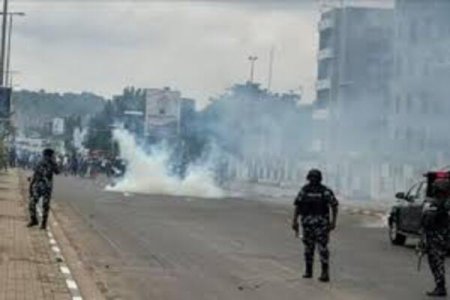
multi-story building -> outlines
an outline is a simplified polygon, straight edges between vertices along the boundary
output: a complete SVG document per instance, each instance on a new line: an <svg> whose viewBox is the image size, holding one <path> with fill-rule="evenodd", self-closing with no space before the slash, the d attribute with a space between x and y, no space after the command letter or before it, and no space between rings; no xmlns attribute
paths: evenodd
<svg viewBox="0 0 450 300"><path fill-rule="evenodd" d="M319 27L320 39L318 57L317 106L324 107L343 101L360 101L364 98L378 96L388 100L392 74L393 52L393 28L394 11L389 9L358 7L339 7L324 11L321 16Z"/></svg>
<svg viewBox="0 0 450 300"><path fill-rule="evenodd" d="M365 198L380 198L384 183L380 179L386 168L386 158L389 154L390 148L388 134L388 114L391 108L394 65L394 8L344 6L325 9L322 13L319 24L318 78L316 87L317 93L316 109L317 147L322 153L322 161L328 176L328 181L341 193L347 197L360 199Z"/></svg>
<svg viewBox="0 0 450 300"><path fill-rule="evenodd" d="M328 120L331 124L332 132L328 132L328 148L339 149L344 153L350 151L363 151L363 147L372 148L375 140L379 137L386 123L385 116L389 109L393 71L393 56L394 10L385 8L351 7L343 7L328 9L322 13L319 25L319 44L318 61L317 98L316 105L318 109L328 109ZM373 133L367 136L367 131ZM352 142L358 139L358 144Z"/></svg>
<svg viewBox="0 0 450 300"><path fill-rule="evenodd" d="M450 0L396 0L395 77L394 99L391 109L390 136L396 143L397 151L404 158L408 158L412 163L429 164L436 164L445 163L445 157L449 157L450 141L448 137L450 103L449 99L450 91Z"/></svg>

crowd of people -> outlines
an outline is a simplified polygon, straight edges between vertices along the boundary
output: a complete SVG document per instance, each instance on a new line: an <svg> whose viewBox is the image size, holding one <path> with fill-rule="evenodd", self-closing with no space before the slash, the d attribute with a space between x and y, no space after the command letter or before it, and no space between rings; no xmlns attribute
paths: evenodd
<svg viewBox="0 0 450 300"><path fill-rule="evenodd" d="M122 159L105 155L72 153L73 154L59 154L55 155L56 162L63 175L68 176L76 176L84 178L94 178L101 174L105 175L108 177L121 177L125 172L126 164ZM17 150L13 148L9 152L9 166L14 167L16 166L26 170L34 170L37 165L42 158L42 153L23 150Z"/></svg>

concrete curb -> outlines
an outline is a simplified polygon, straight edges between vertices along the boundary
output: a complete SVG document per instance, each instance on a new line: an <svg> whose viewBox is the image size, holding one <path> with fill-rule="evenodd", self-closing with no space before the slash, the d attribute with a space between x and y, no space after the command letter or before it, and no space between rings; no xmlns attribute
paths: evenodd
<svg viewBox="0 0 450 300"><path fill-rule="evenodd" d="M80 290L76 281L72 275L72 273L69 267L65 262L66 260L50 228L47 228L47 235L51 249L55 257L55 259L59 265L59 270L64 277L66 285L69 290L73 300L83 300ZM58 223L50 215L48 220L51 220L51 226L58 226ZM38 213L41 218L42 216L42 211L40 207L38 207Z"/></svg>
<svg viewBox="0 0 450 300"><path fill-rule="evenodd" d="M52 250L56 257L59 262L60 260L59 268L60 272L64 275L66 284L72 296L72 300L81 300L83 299L78 285L73 277L69 267L65 262L64 258L60 249L50 229L47 233Z"/></svg>

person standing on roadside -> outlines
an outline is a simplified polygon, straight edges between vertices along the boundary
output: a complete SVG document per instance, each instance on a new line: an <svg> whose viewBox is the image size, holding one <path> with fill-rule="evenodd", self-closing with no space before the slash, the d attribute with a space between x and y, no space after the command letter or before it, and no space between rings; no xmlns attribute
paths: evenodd
<svg viewBox="0 0 450 300"><path fill-rule="evenodd" d="M308 172L307 178L308 182L300 191L294 202L295 210L292 224L292 228L298 236L299 228L298 218L301 217L301 223L303 230L304 256L305 260L305 269L304 278L312 278L313 274L314 252L317 244L320 258L322 270L319 280L322 282L329 282L330 278L329 273L329 253L328 244L330 231L335 230L338 211L338 202L334 195L333 191L322 184L322 172L316 169L313 169ZM332 213L330 221L330 209Z"/></svg>
<svg viewBox="0 0 450 300"><path fill-rule="evenodd" d="M445 257L447 252L449 231L450 192L450 178L438 178L432 185L433 193L433 197L429 197L425 202L422 215L422 227L425 237L425 251L427 254L429 266L436 285L434 290L427 292L427 295L431 297L444 297L447 295L445 275Z"/></svg>
<svg viewBox="0 0 450 300"><path fill-rule="evenodd" d="M30 195L29 206L30 220L27 226L32 227L38 225L37 213L36 212L36 207L40 199L42 198L42 209L43 207L41 224L40 228L44 230L46 229L50 205L53 183L53 175L61 173L55 160L55 154L53 149L45 149L43 152L43 156L41 160L34 169L34 173L30 182Z"/></svg>

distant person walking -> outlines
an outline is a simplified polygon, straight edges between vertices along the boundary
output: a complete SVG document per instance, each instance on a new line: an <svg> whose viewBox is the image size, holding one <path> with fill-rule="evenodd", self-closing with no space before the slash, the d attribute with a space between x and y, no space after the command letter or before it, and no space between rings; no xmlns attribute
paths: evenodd
<svg viewBox="0 0 450 300"><path fill-rule="evenodd" d="M299 225L298 218L301 217L301 223L303 230L305 269L304 278L312 278L313 274L314 252L317 244L320 257L322 270L319 280L326 283L330 280L329 271L329 253L328 244L330 231L335 229L336 225L338 209L338 202L331 190L322 184L322 173L318 170L314 169L309 171L307 177L308 183L300 191L294 202L295 210L293 219L292 228L298 236L299 230ZM330 221L330 209L332 213Z"/></svg>
<svg viewBox="0 0 450 300"><path fill-rule="evenodd" d="M38 224L36 209L38 202L42 197L42 207L43 209L40 229L46 229L52 191L53 183L53 174L59 174L59 169L55 160L54 150L50 149L45 149L43 152L43 158L37 165L34 170L34 173L31 179L30 186L30 199L29 206L30 220L27 226L32 227Z"/></svg>

